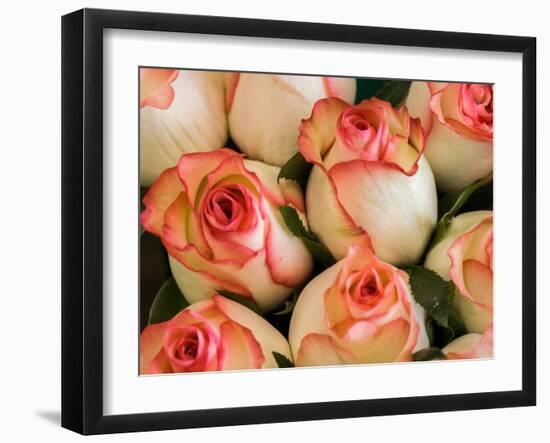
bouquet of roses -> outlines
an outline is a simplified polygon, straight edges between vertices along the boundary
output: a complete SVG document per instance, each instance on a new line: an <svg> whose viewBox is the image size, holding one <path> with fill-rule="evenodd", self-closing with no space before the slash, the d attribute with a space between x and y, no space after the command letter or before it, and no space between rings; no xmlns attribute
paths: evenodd
<svg viewBox="0 0 550 443"><path fill-rule="evenodd" d="M140 69L140 177L142 189L141 234L141 301L140 374L148 374L323 365L358 364L493 357L493 235L492 190L493 86L481 84L390 81L305 76L210 72L145 68Z"/></svg>

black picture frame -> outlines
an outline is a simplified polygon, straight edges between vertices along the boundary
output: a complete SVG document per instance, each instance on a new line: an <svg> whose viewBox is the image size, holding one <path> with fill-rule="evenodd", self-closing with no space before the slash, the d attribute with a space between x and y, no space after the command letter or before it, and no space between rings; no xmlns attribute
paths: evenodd
<svg viewBox="0 0 550 443"><path fill-rule="evenodd" d="M64 16L62 20L62 426L83 434L93 434L324 419L524 406L536 405L536 39L532 37L493 35L311 23L155 13L83 9ZM118 415L103 415L103 274L103 146L103 31L108 28L307 40L507 52L521 54L523 67L522 140L523 205L522 332L522 390L511 391L330 402Z"/></svg>

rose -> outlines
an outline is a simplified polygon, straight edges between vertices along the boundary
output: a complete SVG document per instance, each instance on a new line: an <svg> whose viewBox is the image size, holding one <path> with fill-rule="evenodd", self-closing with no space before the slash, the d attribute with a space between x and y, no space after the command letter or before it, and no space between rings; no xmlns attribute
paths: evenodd
<svg viewBox="0 0 550 443"><path fill-rule="evenodd" d="M473 333L466 334L454 340L444 347L442 351L445 355L447 359L467 359L490 358L493 356L493 328L489 327L483 334Z"/></svg>
<svg viewBox="0 0 550 443"><path fill-rule="evenodd" d="M194 302L211 297L218 290L228 290L253 299L264 312L277 306L299 285L307 278L312 268L312 259L300 239L291 234L280 215L279 208L284 205L291 205L304 217L304 203L300 187L294 182L277 183L278 168L254 161L246 160L234 151L224 149L216 151L183 155L177 166L164 171L148 191L143 200L145 209L141 215L141 222L145 229L160 237L169 254L169 261L174 278L188 301Z"/></svg>
<svg viewBox="0 0 550 443"><path fill-rule="evenodd" d="M412 298L406 273L377 259L369 249L352 244L346 257L314 278L304 289L298 299L290 323L289 340L296 366L372 363L412 360L412 353L429 346L428 338L424 326L424 311Z"/></svg>
<svg viewBox="0 0 550 443"><path fill-rule="evenodd" d="M446 235L427 255L425 265L438 273L446 280L452 280L456 287L454 300L453 304L469 332L482 333L493 324L493 217L491 211L477 211L462 214L454 218Z"/></svg>
<svg viewBox="0 0 550 443"><path fill-rule="evenodd" d="M490 173L493 166L493 86L485 84L413 82L406 103L411 115L422 118L422 123L427 135L425 154L432 168L439 189L445 193L460 189Z"/></svg>
<svg viewBox="0 0 550 443"><path fill-rule="evenodd" d="M290 351L286 339L272 326L265 320L246 307L224 297L217 295L212 299L195 303L183 310L169 321L148 326L142 332L140 340L140 374L148 374L267 368L278 367L272 353L277 352L290 358Z"/></svg>
<svg viewBox="0 0 550 443"><path fill-rule="evenodd" d="M393 109L389 103L375 98L353 106L339 99L332 98L318 101L315 105L310 118L303 121L298 142L300 151L307 161L315 165L309 177L306 198L308 220L312 231L317 234L337 258L343 257L352 242L371 244L377 256L382 260L396 265L416 262L422 254L429 240L437 219L437 199L434 181L429 165L422 155L424 144L423 133L418 119L410 119L406 108Z"/></svg>
<svg viewBox="0 0 550 443"><path fill-rule="evenodd" d="M141 68L140 73L140 179L142 186L149 186L163 170L176 164L182 153L209 151L219 148L225 144L228 135L224 103L224 85L223 74L210 72Z"/></svg>
<svg viewBox="0 0 550 443"><path fill-rule="evenodd" d="M354 100L356 88L356 79L306 76L235 73L227 76L228 88L227 108L230 132L233 139L242 151L251 158L282 167L297 150L296 140L301 119L308 116L315 100L325 97L340 97L350 101Z"/></svg>

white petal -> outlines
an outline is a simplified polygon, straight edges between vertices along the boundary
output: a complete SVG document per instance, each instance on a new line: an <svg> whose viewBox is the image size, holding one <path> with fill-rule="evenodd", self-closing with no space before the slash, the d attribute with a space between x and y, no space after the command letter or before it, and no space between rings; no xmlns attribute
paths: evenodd
<svg viewBox="0 0 550 443"><path fill-rule="evenodd" d="M414 175L408 176L399 171L384 164L355 162L337 165L330 172L334 178L339 200L353 220L370 236L374 250L379 259L394 265L400 265L414 263L420 258L430 238L436 223L437 213L437 197L433 176L426 160L421 156L418 170ZM310 224L314 220L310 215Z"/></svg>
<svg viewBox="0 0 550 443"><path fill-rule="evenodd" d="M265 359L266 359L262 367L265 368L277 368L278 366L273 356L272 352L277 352L284 355L291 360L289 344L282 334L264 319L249 309L237 303L222 297L217 297L216 302L218 306L227 317L245 327L250 329L255 338L259 343L262 349Z"/></svg>
<svg viewBox="0 0 550 443"><path fill-rule="evenodd" d="M266 204L264 210L269 220L269 227L270 231L266 241L266 255L268 262L270 272L274 281L292 287L302 284L309 276L313 267L313 259L304 245L302 240L292 234L286 226L278 209Z"/></svg>
<svg viewBox="0 0 550 443"><path fill-rule="evenodd" d="M340 261L317 276L304 288L299 297L293 312L289 329L289 338L290 346L295 360L303 338L310 333L329 334L330 332L326 324L324 296L326 289L333 285L344 262Z"/></svg>
<svg viewBox="0 0 550 443"><path fill-rule="evenodd" d="M486 330L483 334L471 333L464 335L454 340L442 349L442 352L446 355L451 354L455 354L454 358L491 358L493 355L493 338L492 340L493 329L491 328Z"/></svg>
<svg viewBox="0 0 550 443"><path fill-rule="evenodd" d="M172 85L175 92L174 100L168 109L163 110L147 106L140 110L140 181L143 186L149 186L165 168L174 166L182 154L192 152L202 152L209 151L223 147L227 139L227 123L225 113L223 75L218 73L191 71L181 71Z"/></svg>
<svg viewBox="0 0 550 443"><path fill-rule="evenodd" d="M470 332L482 333L493 324L493 313L492 308L479 306L466 297L456 293L453 304L458 314L463 321L467 331Z"/></svg>
<svg viewBox="0 0 550 443"><path fill-rule="evenodd" d="M417 343L413 349L413 353L418 351L429 347L430 345L425 325L425 310L417 303L411 298L411 300L413 307L414 314L420 328Z"/></svg>
<svg viewBox="0 0 550 443"><path fill-rule="evenodd" d="M229 114L229 125L232 138L243 152L252 159L261 160L270 164L281 166L293 155L297 152L297 138L299 134L299 127L303 118L309 117L315 101L326 96L322 77L289 76L283 76L259 74L241 74ZM353 101L355 93L355 79L340 79L350 83L350 87L341 87L342 93L351 96L342 98Z"/></svg>
<svg viewBox="0 0 550 443"><path fill-rule="evenodd" d="M311 231L318 235L321 241L332 253L338 259L343 258L346 254L351 243L359 239L363 234L361 229L357 227L350 218L345 216L337 201L329 179L325 173L318 167L314 166L309 177L306 192L306 204L308 221Z"/></svg>
<svg viewBox="0 0 550 443"><path fill-rule="evenodd" d="M425 155L431 166L438 189L443 192L452 192L463 188L477 180L487 175L492 171L493 165L492 142L468 139L460 135L434 118L432 129L426 141Z"/></svg>
<svg viewBox="0 0 550 443"><path fill-rule="evenodd" d="M422 126L425 131L428 131L432 124L432 112L429 105L429 102L431 95L427 82L413 81L410 88L405 104L411 116L416 118L420 118Z"/></svg>
<svg viewBox="0 0 550 443"><path fill-rule="evenodd" d="M208 272L219 280L231 282L247 289L251 293L262 312L268 312L281 304L288 296L292 292L292 288L274 283L270 275L265 259L265 252L261 251L256 257L249 260L245 266L241 268L235 266L211 264L208 268ZM170 268L178 286L186 298L190 303L211 298L217 290L225 288L201 273L192 271L173 258L169 257Z"/></svg>

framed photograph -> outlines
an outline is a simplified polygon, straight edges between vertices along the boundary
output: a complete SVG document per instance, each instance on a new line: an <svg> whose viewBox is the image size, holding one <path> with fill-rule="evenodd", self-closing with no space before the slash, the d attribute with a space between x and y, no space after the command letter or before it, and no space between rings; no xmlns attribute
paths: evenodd
<svg viewBox="0 0 550 443"><path fill-rule="evenodd" d="M200 16L84 9L62 17L62 222L62 426L83 434L124 432L535 405L536 401L536 176L535 38Z"/></svg>

